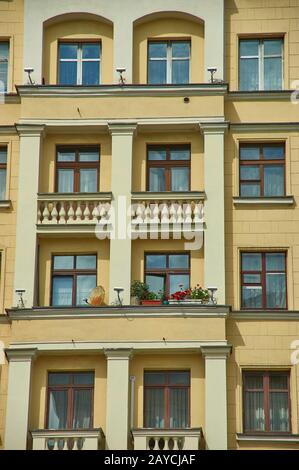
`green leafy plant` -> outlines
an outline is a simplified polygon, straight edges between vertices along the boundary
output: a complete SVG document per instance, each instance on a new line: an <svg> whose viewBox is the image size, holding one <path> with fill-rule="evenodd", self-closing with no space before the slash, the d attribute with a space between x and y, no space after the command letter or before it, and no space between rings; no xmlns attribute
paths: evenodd
<svg viewBox="0 0 299 470"><path fill-rule="evenodd" d="M131 286L131 295L132 297L136 297L140 300L144 300L147 299L150 292L149 290L149 286L145 283L141 281L138 281L134 280Z"/></svg>

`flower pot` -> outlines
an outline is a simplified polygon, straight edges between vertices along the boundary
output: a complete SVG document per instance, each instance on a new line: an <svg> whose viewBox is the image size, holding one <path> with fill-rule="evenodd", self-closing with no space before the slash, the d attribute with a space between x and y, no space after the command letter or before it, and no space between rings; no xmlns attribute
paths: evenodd
<svg viewBox="0 0 299 470"><path fill-rule="evenodd" d="M140 303L139 299L135 296L131 296L130 304L133 306L141 305L140 304Z"/></svg>
<svg viewBox="0 0 299 470"><path fill-rule="evenodd" d="M162 301L160 300L141 300L141 305L146 306L158 306L162 304Z"/></svg>
<svg viewBox="0 0 299 470"><path fill-rule="evenodd" d="M174 304L187 305L194 304L201 305L206 304L209 302L201 299L185 299L181 300L171 299L169 301L169 304Z"/></svg>

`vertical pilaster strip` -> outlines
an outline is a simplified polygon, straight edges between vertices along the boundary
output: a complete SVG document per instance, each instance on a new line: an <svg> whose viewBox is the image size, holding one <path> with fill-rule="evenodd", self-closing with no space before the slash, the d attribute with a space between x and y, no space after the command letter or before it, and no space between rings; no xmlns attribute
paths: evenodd
<svg viewBox="0 0 299 470"><path fill-rule="evenodd" d="M130 15L125 14L116 15L114 22L114 79L115 83L119 83L120 74L115 69L122 67L126 69L123 75L127 84L132 84L133 78L133 24Z"/></svg>

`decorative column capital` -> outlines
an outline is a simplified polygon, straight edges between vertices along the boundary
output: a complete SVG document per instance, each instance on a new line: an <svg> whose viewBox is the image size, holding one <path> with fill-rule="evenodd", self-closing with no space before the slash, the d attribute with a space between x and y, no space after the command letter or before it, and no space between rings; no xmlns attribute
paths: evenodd
<svg viewBox="0 0 299 470"><path fill-rule="evenodd" d="M122 135L134 136L136 132L137 128L137 122L108 122L108 126L110 134L114 136L117 135Z"/></svg>
<svg viewBox="0 0 299 470"><path fill-rule="evenodd" d="M202 354L205 358L206 359L226 359L231 355L232 349L232 345L228 344L229 345L218 345L220 346L215 345L211 345L201 346L201 350Z"/></svg>
<svg viewBox="0 0 299 470"><path fill-rule="evenodd" d="M131 349L104 349L104 353L108 361L109 360L129 360L132 358L133 354L133 350Z"/></svg>
<svg viewBox="0 0 299 470"><path fill-rule="evenodd" d="M229 127L229 122L225 121L226 122L218 122L204 123L200 123L200 130L203 135L212 134L221 134L223 135L228 131Z"/></svg>
<svg viewBox="0 0 299 470"><path fill-rule="evenodd" d="M17 124L15 125L18 135L21 137L44 137L45 133L46 127L45 125L41 125L21 124Z"/></svg>
<svg viewBox="0 0 299 470"><path fill-rule="evenodd" d="M27 348L29 349L23 348L18 349L14 348L6 348L5 351L7 358L9 362L31 362L36 356L37 352L37 348Z"/></svg>

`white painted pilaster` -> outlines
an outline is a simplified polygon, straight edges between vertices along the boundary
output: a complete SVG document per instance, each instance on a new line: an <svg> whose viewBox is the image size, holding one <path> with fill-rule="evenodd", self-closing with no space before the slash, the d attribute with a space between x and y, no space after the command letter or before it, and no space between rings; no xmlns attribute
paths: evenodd
<svg viewBox="0 0 299 470"><path fill-rule="evenodd" d="M108 450L127 450L128 446L129 418L129 361L133 351L128 349L124 350L106 350L105 354L107 358L107 389L106 420L106 444Z"/></svg>
<svg viewBox="0 0 299 470"><path fill-rule="evenodd" d="M9 362L8 380L7 403L5 437L5 450L26 450L27 444L28 423L30 403L31 373L31 369L32 361L36 353L36 349L20 349L16 350L8 350L6 351Z"/></svg>

